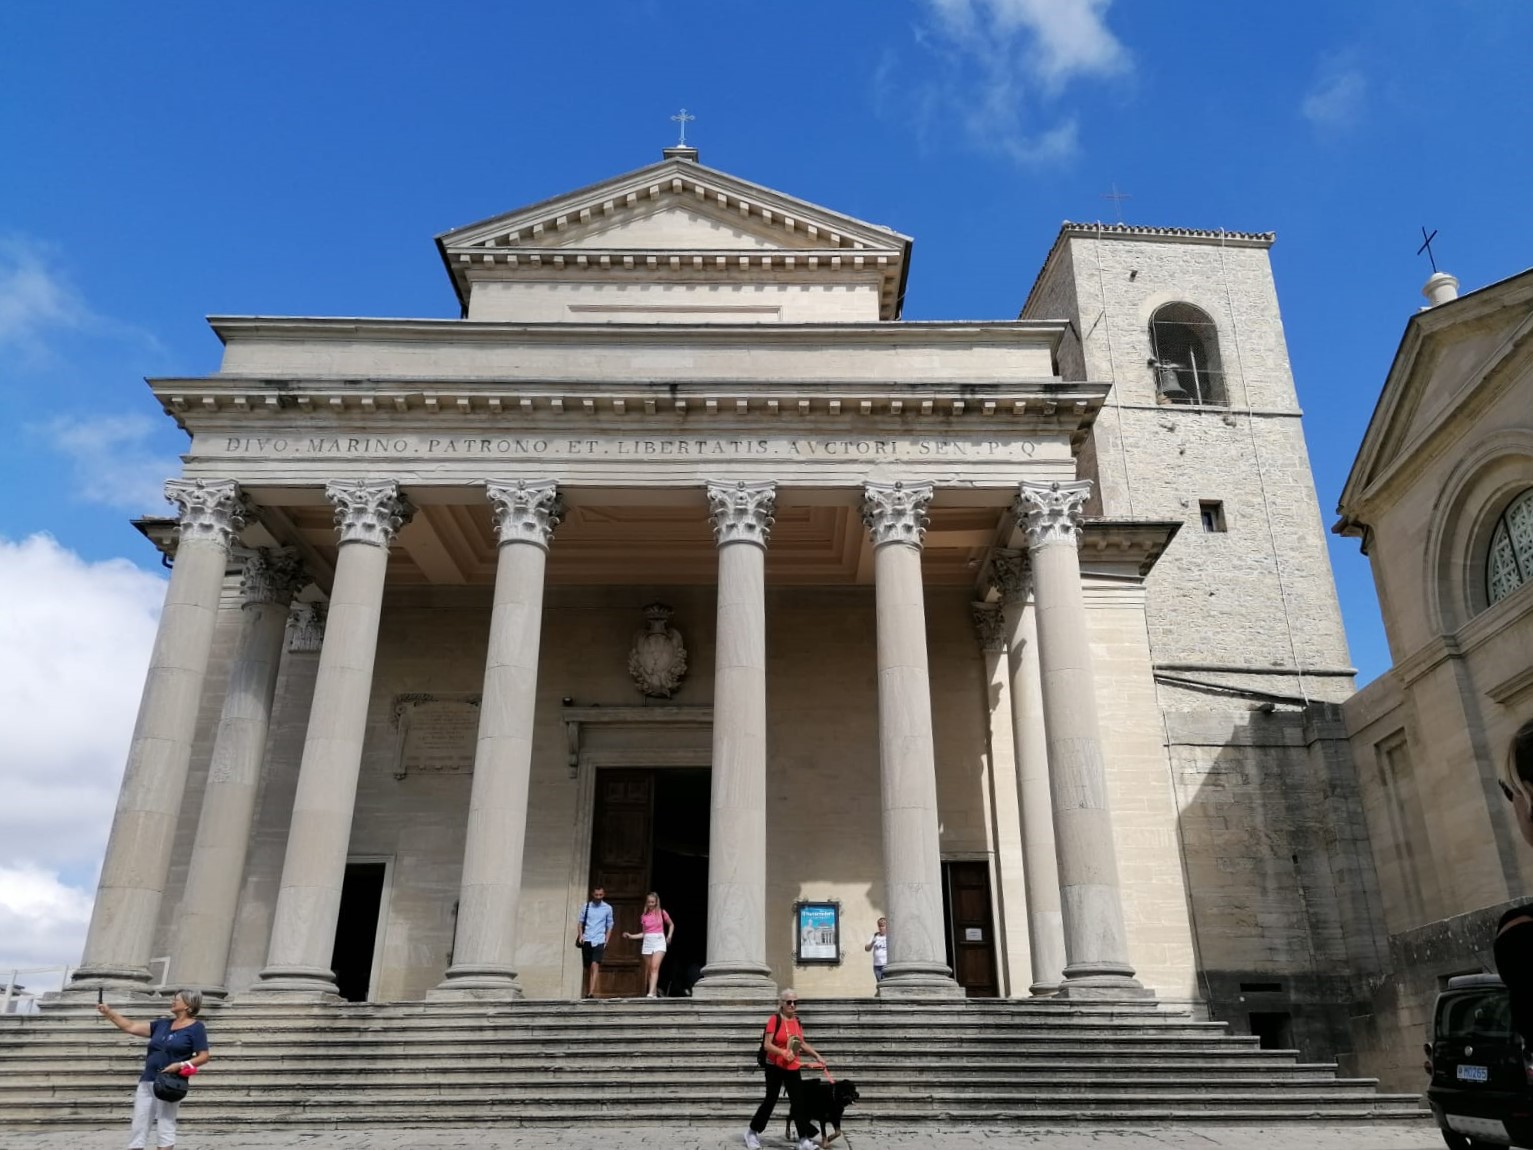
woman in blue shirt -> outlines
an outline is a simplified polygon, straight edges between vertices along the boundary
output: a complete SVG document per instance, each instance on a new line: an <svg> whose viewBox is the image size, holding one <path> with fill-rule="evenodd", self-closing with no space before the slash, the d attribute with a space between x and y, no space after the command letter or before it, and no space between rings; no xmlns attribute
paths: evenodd
<svg viewBox="0 0 1533 1150"><path fill-rule="evenodd" d="M184 990L177 993L171 1004L171 1018L144 1022L133 1022L111 1007L99 1003L98 1012L115 1026L129 1034L149 1039L148 1050L136 1091L132 1131L128 1150L144 1150L152 1129L156 1134L157 1146L163 1150L174 1150L178 1102L165 1102L155 1097L152 1085L159 1074L179 1074L184 1066L200 1067L209 1060L209 1044L204 1024L196 1018L203 1003L199 991Z"/></svg>

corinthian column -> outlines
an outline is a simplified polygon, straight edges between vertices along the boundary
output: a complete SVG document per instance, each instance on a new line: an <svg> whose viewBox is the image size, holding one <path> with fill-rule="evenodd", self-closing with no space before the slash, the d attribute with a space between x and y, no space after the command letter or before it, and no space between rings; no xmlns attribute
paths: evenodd
<svg viewBox="0 0 1533 1150"><path fill-rule="evenodd" d="M1007 639L1012 734L1017 765L1016 784L1022 827L1033 995L1053 994L1063 977L1065 950L1055 838L1035 612L1027 603L1030 590L1030 572L1021 553L1002 552L992 561L991 580L1001 597L1001 608Z"/></svg>
<svg viewBox="0 0 1533 1150"><path fill-rule="evenodd" d="M1017 793L1010 678L1007 667L1007 637L1002 607L991 603L974 603L971 611L985 670L985 696L988 721L988 772L986 778L986 805L990 812L988 831L994 854L996 929L998 937L997 957L1001 975L1000 992L1003 997L1014 997L1031 981L1030 975L1024 867L1022 857L1022 835Z"/></svg>
<svg viewBox="0 0 1533 1150"><path fill-rule="evenodd" d="M215 995L224 994L227 960L253 817L276 682L291 599L309 580L297 558L290 553L260 550L247 557L242 572L242 622L211 757L209 772L176 930L176 941L170 967L179 981Z"/></svg>
<svg viewBox="0 0 1533 1150"><path fill-rule="evenodd" d="M175 558L149 666L80 967L73 976L72 989L87 990L103 985L132 989L149 987L148 963L167 876L230 548L244 523L246 508L234 481L172 480L165 485L166 498L180 506Z"/></svg>
<svg viewBox="0 0 1533 1150"><path fill-rule="evenodd" d="M712 761L707 946L707 961L693 995L700 998L749 997L770 998L776 993L765 958L766 826L766 716L764 560L775 508L775 483L708 483L707 492L719 560Z"/></svg>
<svg viewBox="0 0 1533 1150"><path fill-rule="evenodd" d="M946 963L939 835L923 587L920 560L932 484L864 484L862 515L873 543L876 603L880 773L889 959L877 992L880 997L963 996Z"/></svg>
<svg viewBox="0 0 1533 1150"><path fill-rule="evenodd" d="M1091 490L1090 480L1060 484L1021 483L1015 516L1025 527L1032 569L1040 669L1066 960L1060 997L1105 998L1141 997L1147 993L1136 980L1128 955L1106 782L1078 551L1082 508Z"/></svg>
<svg viewBox="0 0 1533 1150"><path fill-rule="evenodd" d="M334 506L339 536L338 556L296 792L267 962L253 991L289 991L307 995L336 994L331 962L366 723L389 547L414 510L393 482L348 481L327 483L325 495Z"/></svg>
<svg viewBox="0 0 1533 1150"><path fill-rule="evenodd" d="M431 997L522 997L516 974L517 922L521 890L547 549L562 512L556 483L545 481L485 485L493 509L498 540L498 560L467 829L453 963Z"/></svg>

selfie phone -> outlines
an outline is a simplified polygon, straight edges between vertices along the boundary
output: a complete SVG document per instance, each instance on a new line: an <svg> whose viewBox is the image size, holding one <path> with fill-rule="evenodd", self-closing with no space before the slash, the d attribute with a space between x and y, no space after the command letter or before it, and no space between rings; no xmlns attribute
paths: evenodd
<svg viewBox="0 0 1533 1150"><path fill-rule="evenodd" d="M1498 779L1498 783L1505 797L1509 801L1514 801L1514 794L1511 788L1504 779Z"/></svg>
<svg viewBox="0 0 1533 1150"><path fill-rule="evenodd" d="M103 987L98 985L97 994L97 1001L100 1006L103 1002Z"/></svg>

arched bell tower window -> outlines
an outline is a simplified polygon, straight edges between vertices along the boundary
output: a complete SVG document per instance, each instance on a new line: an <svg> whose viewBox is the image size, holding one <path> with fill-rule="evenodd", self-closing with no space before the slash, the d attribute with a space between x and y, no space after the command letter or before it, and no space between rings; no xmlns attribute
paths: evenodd
<svg viewBox="0 0 1533 1150"><path fill-rule="evenodd" d="M1486 590L1489 604L1494 604L1524 584L1533 580L1533 487L1514 498L1497 522L1491 536L1486 562Z"/></svg>
<svg viewBox="0 0 1533 1150"><path fill-rule="evenodd" d="M1157 393L1163 403L1225 405L1227 393L1215 325L1207 314L1190 304L1178 302L1164 305L1155 312L1150 321L1150 339L1153 358L1149 361L1155 377Z"/></svg>

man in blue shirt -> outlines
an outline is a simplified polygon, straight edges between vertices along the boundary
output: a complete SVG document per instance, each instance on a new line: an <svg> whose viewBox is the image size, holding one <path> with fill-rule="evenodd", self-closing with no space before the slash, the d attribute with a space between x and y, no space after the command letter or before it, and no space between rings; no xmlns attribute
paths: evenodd
<svg viewBox="0 0 1533 1150"><path fill-rule="evenodd" d="M598 988L600 965L604 957L605 946L614 924L613 908L604 901L604 888L598 885L592 889L591 899L584 907L578 921L575 942L581 948L583 965L588 972L586 996L594 999L598 997Z"/></svg>

